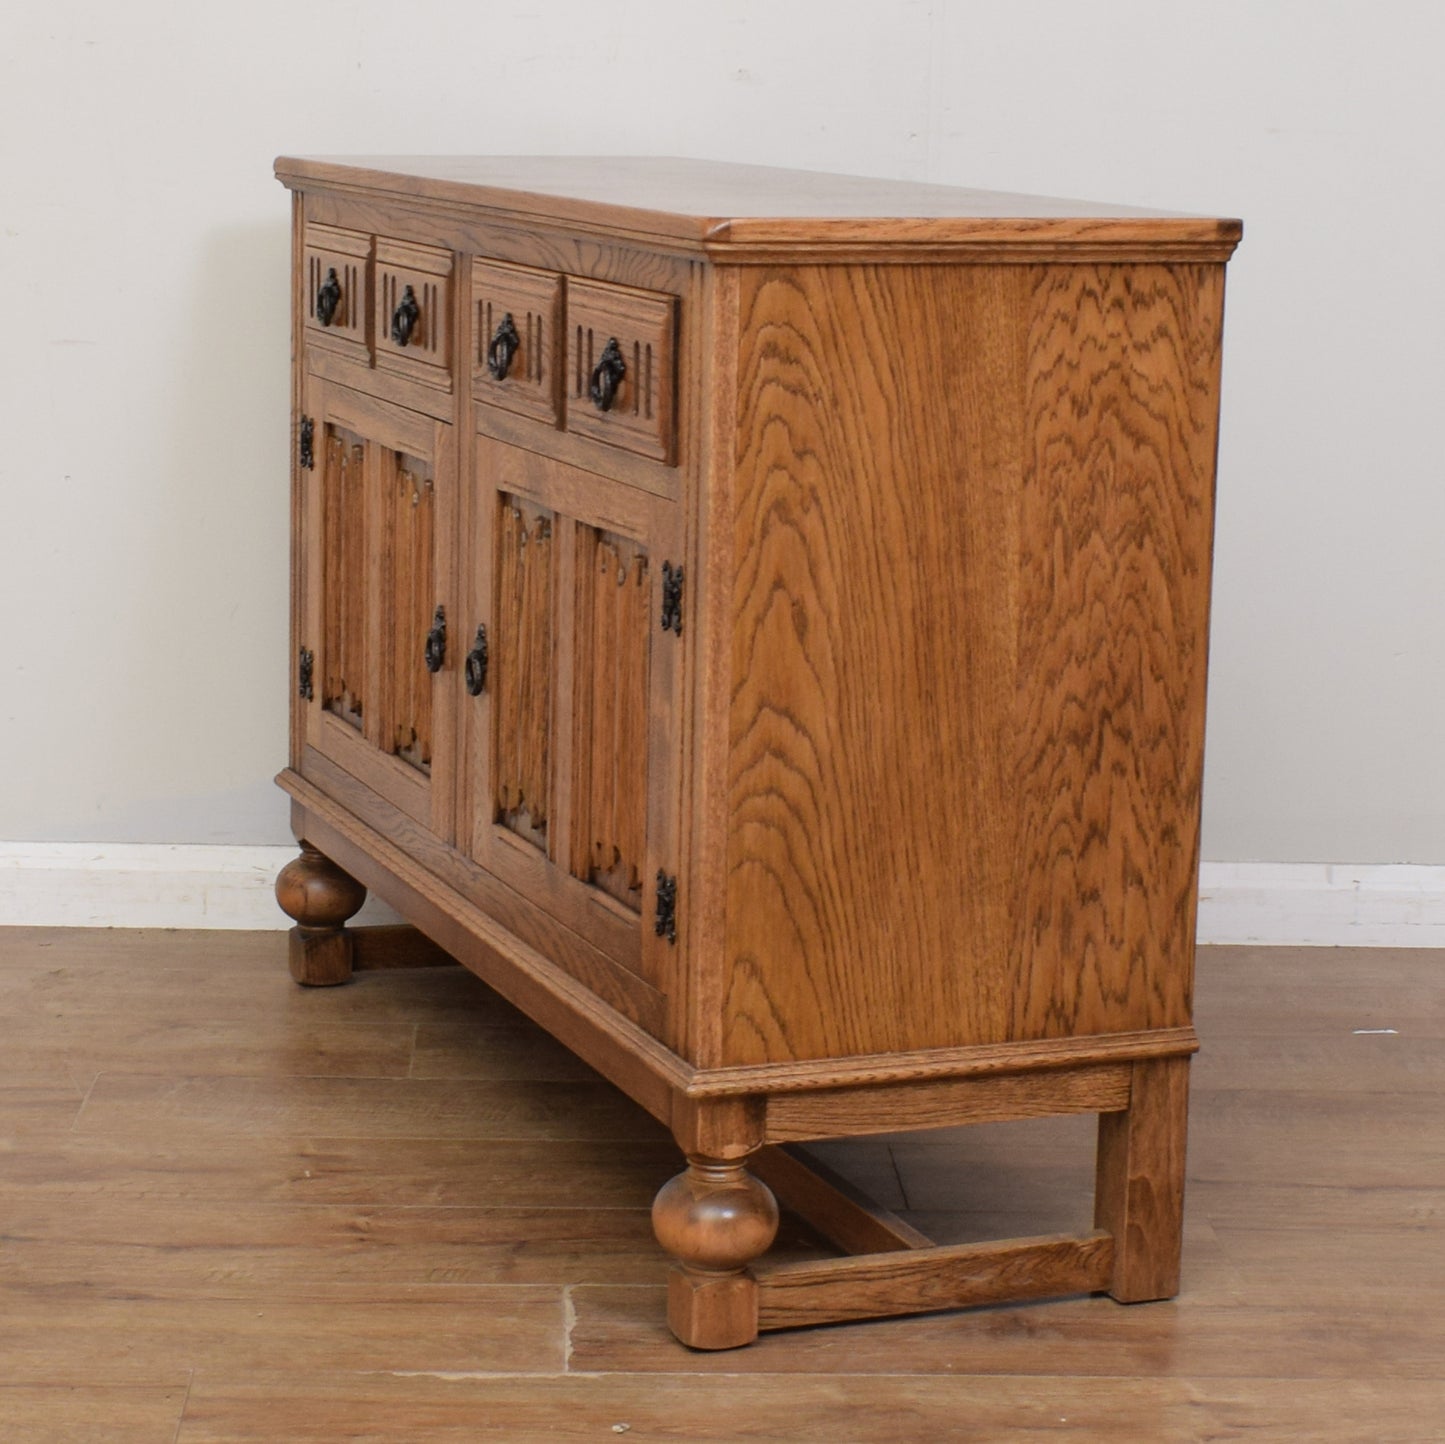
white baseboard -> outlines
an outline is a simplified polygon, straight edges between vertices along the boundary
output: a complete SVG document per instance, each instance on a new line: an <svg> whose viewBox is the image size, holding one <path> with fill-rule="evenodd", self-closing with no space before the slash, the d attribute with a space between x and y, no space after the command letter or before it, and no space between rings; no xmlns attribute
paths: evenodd
<svg viewBox="0 0 1445 1444"><path fill-rule="evenodd" d="M276 873L296 852L291 847L49 843L0 843L0 925L254 929L285 928L291 924L275 903L272 889ZM1200 872L1199 942L1445 948L1445 866L1240 863L1205 862ZM396 915L379 900L369 899L356 922L396 921Z"/></svg>
<svg viewBox="0 0 1445 1444"><path fill-rule="evenodd" d="M1201 868L1197 937L1201 943L1247 943L1300 945L1445 948L1445 866L1245 863L1205 862Z"/></svg>
<svg viewBox="0 0 1445 1444"><path fill-rule="evenodd" d="M285 929L292 923L276 904L273 888L277 871L298 854L294 847L136 844L0 843L0 925L150 928ZM370 896L355 921L365 923L398 921L394 911Z"/></svg>

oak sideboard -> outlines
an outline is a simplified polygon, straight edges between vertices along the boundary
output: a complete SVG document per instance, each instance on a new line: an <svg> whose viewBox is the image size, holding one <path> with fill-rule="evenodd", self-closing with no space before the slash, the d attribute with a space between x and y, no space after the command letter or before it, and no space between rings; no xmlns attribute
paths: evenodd
<svg viewBox="0 0 1445 1444"><path fill-rule="evenodd" d="M441 948L484 979L672 1130L687 1162L653 1207L676 1337L700 1349L748 1344L761 1330L1099 1290L1125 1302L1170 1297L1179 1283L1214 481L1224 274L1238 222L944 187L670 159L280 159L293 199L292 717L287 789L301 854L277 879L299 983L344 982L369 942L349 921L372 889L413 925L415 949ZM809 1140L1078 1112L1100 1117L1092 1231L942 1247L808 1162ZM807 1217L841 1255L770 1263L779 1199Z"/></svg>

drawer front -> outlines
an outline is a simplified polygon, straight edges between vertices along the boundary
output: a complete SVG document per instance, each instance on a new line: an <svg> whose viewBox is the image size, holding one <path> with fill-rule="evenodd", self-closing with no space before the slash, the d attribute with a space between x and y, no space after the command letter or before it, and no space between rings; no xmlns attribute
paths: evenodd
<svg viewBox="0 0 1445 1444"><path fill-rule="evenodd" d="M376 366L449 389L451 376L450 340L453 257L450 251L377 237L376 242L374 327Z"/></svg>
<svg viewBox="0 0 1445 1444"><path fill-rule="evenodd" d="M560 355L559 338L561 279L555 274L517 265L476 259L473 264L471 285L473 326L472 391L477 400L557 425L560 409Z"/></svg>
<svg viewBox="0 0 1445 1444"><path fill-rule="evenodd" d="M675 388L677 301L673 296L610 284L569 278L567 285L567 430L671 464L675 459Z"/></svg>
<svg viewBox="0 0 1445 1444"><path fill-rule="evenodd" d="M313 223L306 226L303 277L303 309L308 342L325 344L329 348L367 360L368 287L372 238L368 235Z"/></svg>

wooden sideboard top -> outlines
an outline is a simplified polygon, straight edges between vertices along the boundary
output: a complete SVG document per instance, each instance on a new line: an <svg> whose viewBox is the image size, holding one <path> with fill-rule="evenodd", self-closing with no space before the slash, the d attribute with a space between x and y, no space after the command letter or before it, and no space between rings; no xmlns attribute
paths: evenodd
<svg viewBox="0 0 1445 1444"><path fill-rule="evenodd" d="M1052 248L1139 247L1184 248L1204 259L1226 259L1241 236L1241 222L1075 200L718 162L658 157L496 157L459 156L278 158L275 172L286 185L302 190L314 186L498 211L524 218L607 229L720 251L762 246L840 246L1021 245Z"/></svg>

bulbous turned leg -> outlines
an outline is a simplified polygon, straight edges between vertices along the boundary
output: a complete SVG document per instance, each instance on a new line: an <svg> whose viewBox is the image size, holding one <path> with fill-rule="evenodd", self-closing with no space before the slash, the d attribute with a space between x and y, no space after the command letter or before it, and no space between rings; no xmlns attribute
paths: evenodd
<svg viewBox="0 0 1445 1444"><path fill-rule="evenodd" d="M284 912L298 923L289 935L289 964L292 977L300 984L323 987L349 981L352 970L352 939L344 924L360 909L366 898L365 888L308 843L301 843L301 855L282 868L274 884L278 903Z"/></svg>
<svg viewBox="0 0 1445 1444"><path fill-rule="evenodd" d="M669 1274L668 1323L680 1342L698 1349L725 1349L750 1344L758 1334L757 1284L745 1266L766 1251L777 1233L778 1207L769 1188L748 1173L742 1161L726 1162L690 1155L688 1169L665 1184L656 1197L652 1212L654 1231L662 1247L678 1261Z"/></svg>

